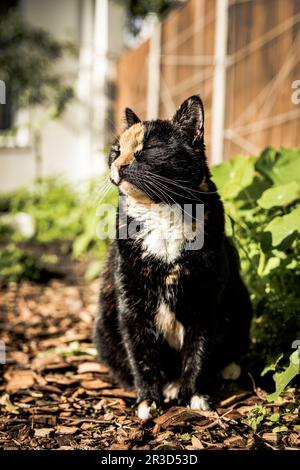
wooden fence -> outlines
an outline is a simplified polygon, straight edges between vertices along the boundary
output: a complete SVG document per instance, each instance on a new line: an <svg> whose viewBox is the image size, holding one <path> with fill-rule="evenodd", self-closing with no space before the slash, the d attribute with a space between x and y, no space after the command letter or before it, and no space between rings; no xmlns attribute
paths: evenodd
<svg viewBox="0 0 300 470"><path fill-rule="evenodd" d="M138 47L125 53L118 62L117 83L116 122L120 127L124 106L132 107L143 119L171 116L182 100L192 94L200 94L205 104L206 116L206 140L209 154L213 153L213 164L236 153L257 154L264 146L300 146L300 104L292 103L293 82L300 79L300 0L189 0L181 7L173 11L159 24L155 26L152 36ZM216 139L223 143L218 148L213 149ZM225 53L222 57L222 44Z"/></svg>

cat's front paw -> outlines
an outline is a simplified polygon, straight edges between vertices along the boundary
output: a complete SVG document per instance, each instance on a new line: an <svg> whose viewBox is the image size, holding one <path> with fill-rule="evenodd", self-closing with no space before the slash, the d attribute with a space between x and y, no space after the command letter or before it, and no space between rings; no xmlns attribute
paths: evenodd
<svg viewBox="0 0 300 470"><path fill-rule="evenodd" d="M194 394L191 398L189 403L188 408L195 410L199 410L204 411L210 410L210 405L208 399L208 397L200 394Z"/></svg>
<svg viewBox="0 0 300 470"><path fill-rule="evenodd" d="M157 405L155 401L147 400L146 399L139 402L136 409L136 414L141 420L145 421L153 417L155 417L155 414L157 410Z"/></svg>
<svg viewBox="0 0 300 470"><path fill-rule="evenodd" d="M178 399L179 404L188 408L195 410L205 411L210 410L209 397L205 395L198 393L194 390L192 391L184 388L180 391Z"/></svg>

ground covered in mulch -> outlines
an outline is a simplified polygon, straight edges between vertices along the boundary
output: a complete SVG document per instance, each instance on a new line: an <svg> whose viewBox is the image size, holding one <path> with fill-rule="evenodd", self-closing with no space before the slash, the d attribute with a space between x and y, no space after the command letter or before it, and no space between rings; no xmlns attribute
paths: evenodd
<svg viewBox="0 0 300 470"><path fill-rule="evenodd" d="M135 399L134 393L118 389L113 384L106 368L97 361L91 338L94 318L97 310L98 282L88 283L84 281L82 265L65 262L63 269L65 276L60 279L52 279L46 285L27 282L2 288L0 292L0 319L1 339L6 344L6 360L0 380L0 449L70 449L171 449L300 449L300 431L297 402L294 395L286 394L278 405L267 404L265 392L254 385L247 390L233 384L227 385L216 409L208 412L198 412L175 406L166 410L146 423L141 423L132 409Z"/></svg>

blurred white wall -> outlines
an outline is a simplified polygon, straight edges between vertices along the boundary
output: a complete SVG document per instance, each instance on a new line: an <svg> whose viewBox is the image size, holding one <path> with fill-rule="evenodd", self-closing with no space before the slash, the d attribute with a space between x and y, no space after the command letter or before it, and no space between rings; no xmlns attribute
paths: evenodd
<svg viewBox="0 0 300 470"><path fill-rule="evenodd" d="M43 176L61 175L71 181L76 182L93 177L102 172L105 167L105 148L111 140L113 133L113 115L115 68L116 59L124 49L124 29L126 18L125 7L119 2L112 0L21 0L21 14L30 23L48 30L55 38L72 42L78 48L78 57L63 61L59 66L62 72L73 80L76 96L61 119L49 122L44 126L42 134ZM9 148L0 147L0 192L31 184L35 177L35 167L30 134L23 131L16 138L10 141ZM18 122L26 120L26 113L22 112L17 118Z"/></svg>

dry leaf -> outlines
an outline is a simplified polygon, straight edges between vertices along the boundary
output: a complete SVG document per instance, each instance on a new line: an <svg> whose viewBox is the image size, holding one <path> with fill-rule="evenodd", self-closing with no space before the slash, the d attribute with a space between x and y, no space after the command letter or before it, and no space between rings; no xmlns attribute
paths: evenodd
<svg viewBox="0 0 300 470"><path fill-rule="evenodd" d="M172 431L164 431L166 432L159 433L156 437L156 442L161 442L166 440L175 433L171 432Z"/></svg>
<svg viewBox="0 0 300 470"><path fill-rule="evenodd" d="M195 436L192 436L191 443L192 443L192 447L196 449L203 449L204 447L200 440Z"/></svg>

